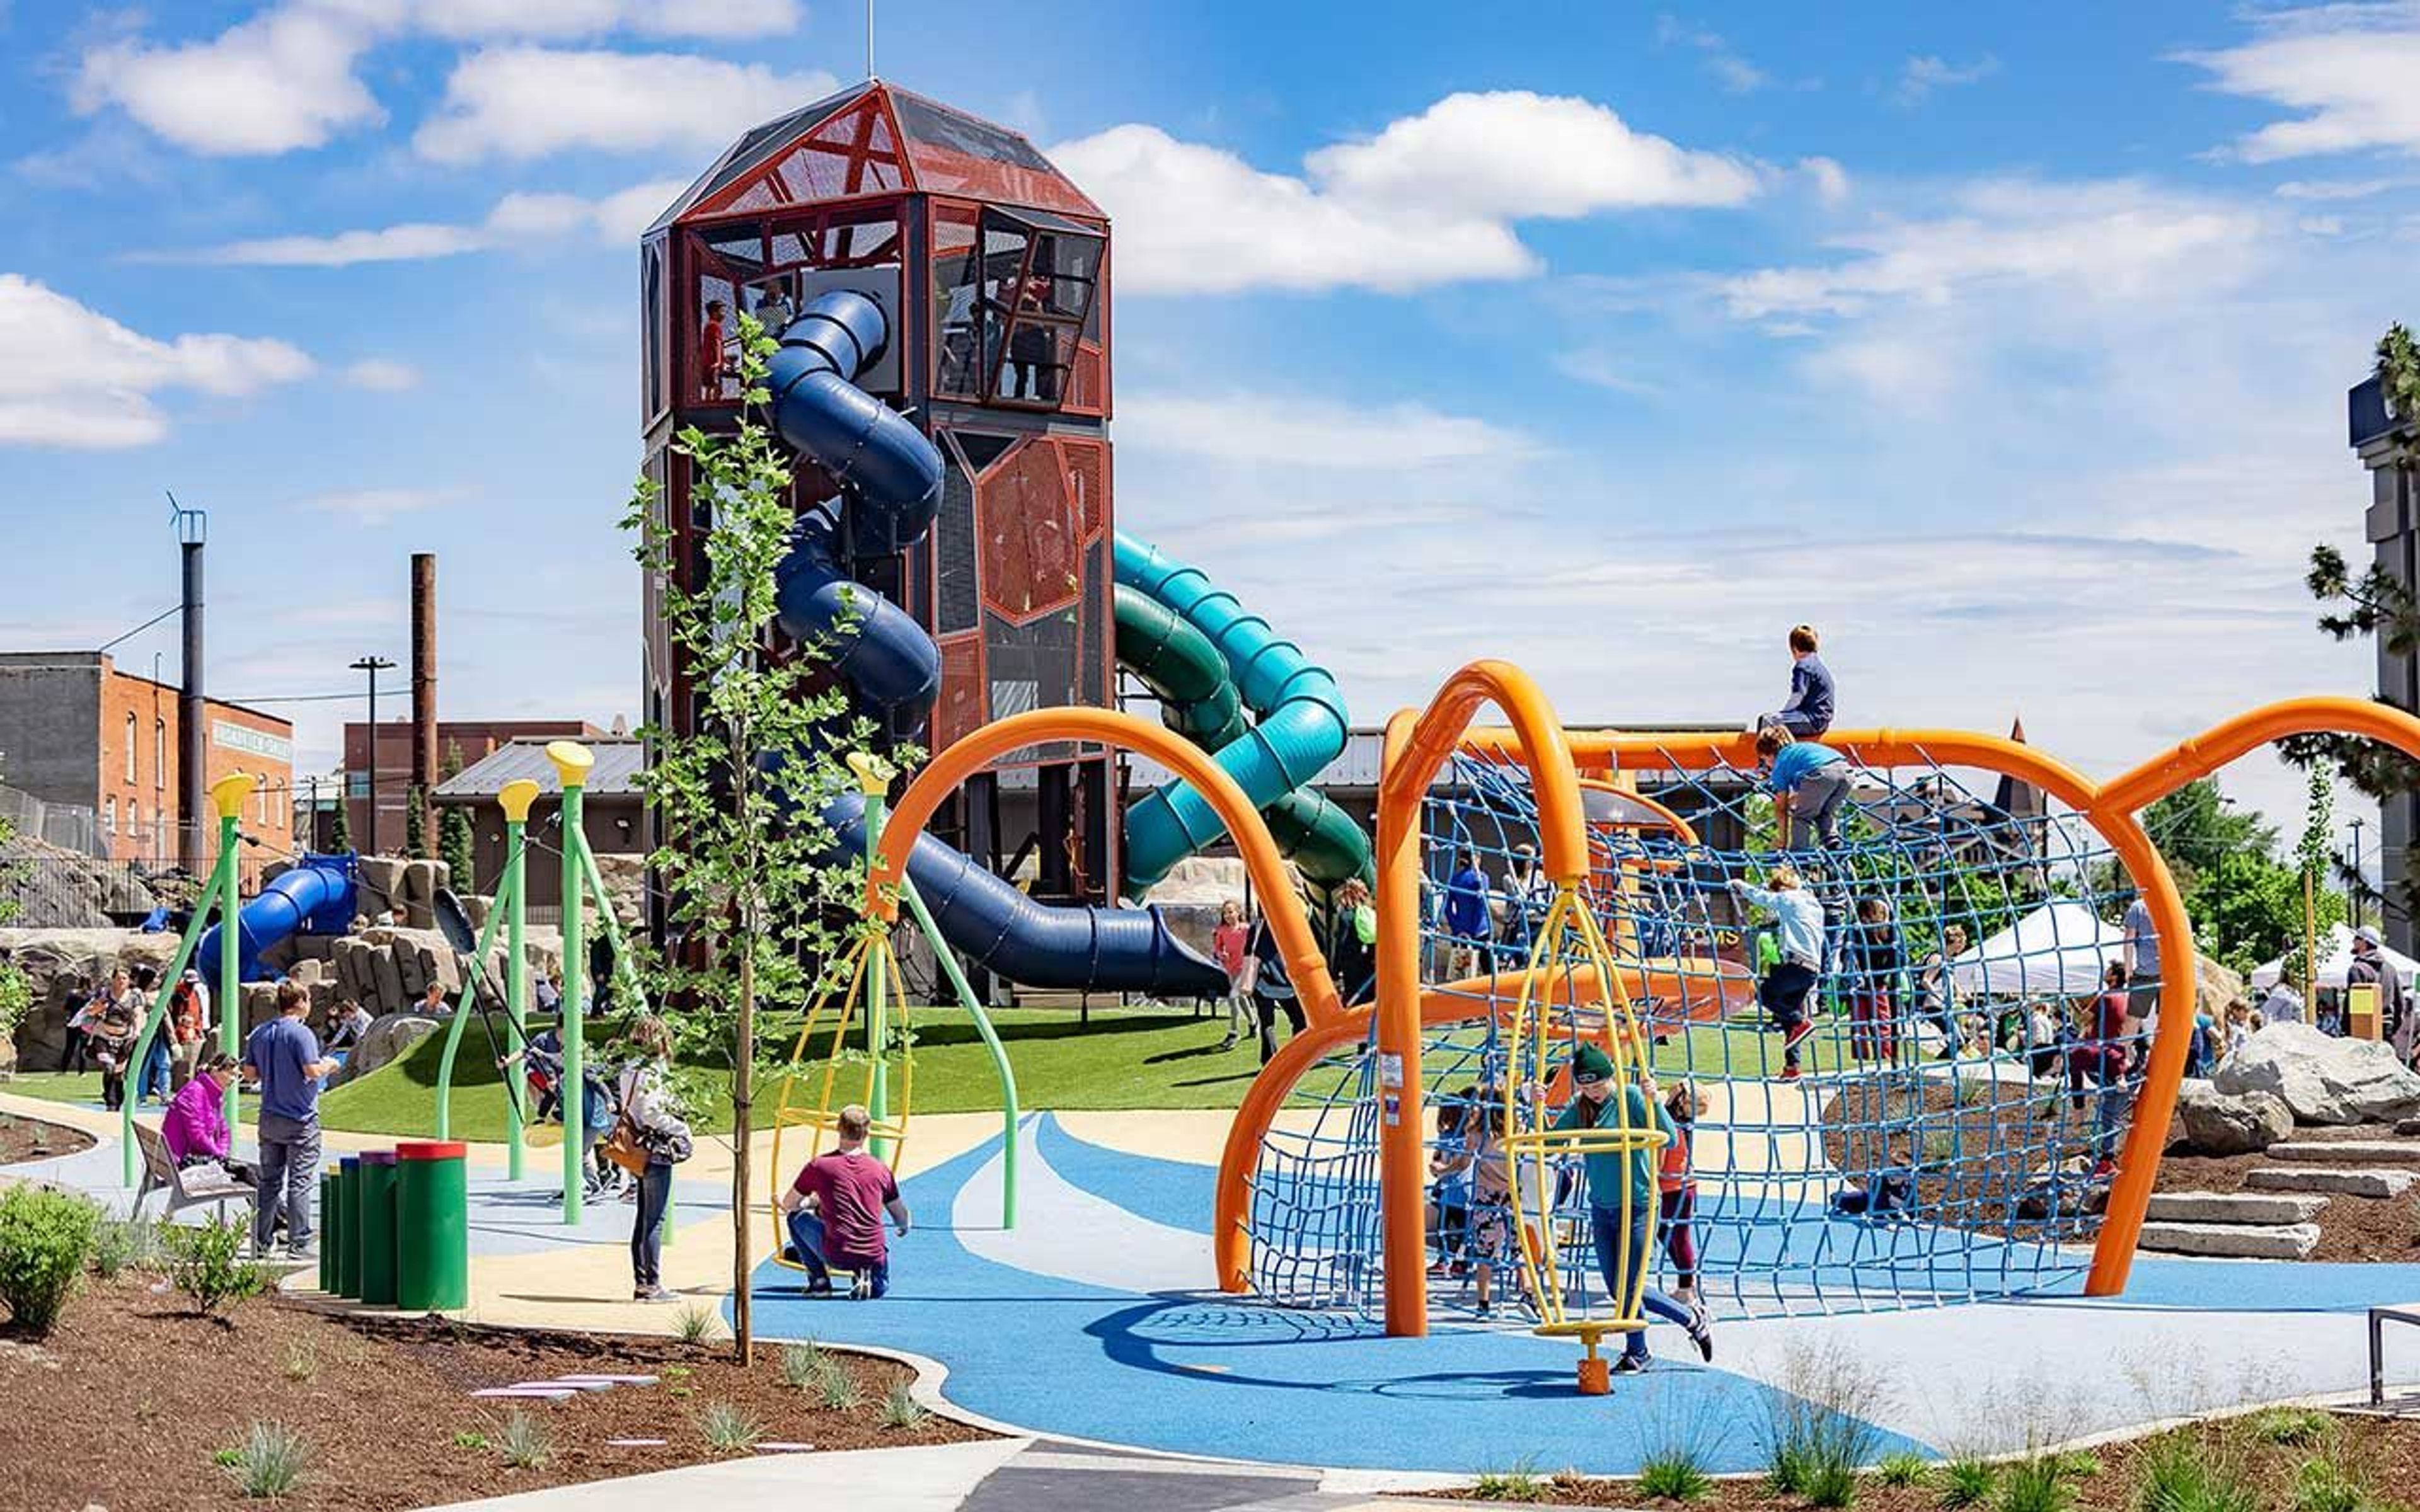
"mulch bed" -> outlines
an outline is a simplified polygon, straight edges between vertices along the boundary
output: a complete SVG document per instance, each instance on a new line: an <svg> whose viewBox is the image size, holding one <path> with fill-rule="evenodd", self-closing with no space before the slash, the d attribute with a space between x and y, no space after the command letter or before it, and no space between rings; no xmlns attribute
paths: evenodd
<svg viewBox="0 0 2420 1512"><path fill-rule="evenodd" d="M761 1347L754 1369L736 1365L728 1339L694 1347L665 1339L468 1328L437 1317L355 1319L309 1304L265 1299L241 1305L227 1323L193 1317L180 1295L152 1292L151 1278L129 1273L110 1281L89 1280L51 1337L35 1344L0 1332L0 1435L7 1447L0 1508L75 1512L92 1503L119 1511L248 1506L212 1456L240 1442L255 1420L272 1420L302 1431L311 1446L303 1485L279 1505L333 1512L385 1512L668 1469L715 1458L696 1422L708 1404L728 1403L751 1415L768 1441L805 1442L823 1451L959 1442L989 1435L935 1414L906 1429L882 1425L883 1399L913 1373L893 1362L827 1352L854 1378L863 1400L852 1410L827 1410L819 1395L783 1383L779 1347ZM583 1373L656 1374L661 1382L582 1394L561 1403L473 1400L470 1390ZM537 1419L551 1439L552 1456L542 1469L512 1469L495 1448L458 1444L457 1434L496 1436L498 1424L518 1405ZM663 1438L661 1447L608 1447L614 1438Z"/></svg>
<svg viewBox="0 0 2420 1512"><path fill-rule="evenodd" d="M2333 1196L2317 1218L2322 1237L2310 1260L2361 1262L2420 1261L2420 1184L2396 1198ZM2236 1192L2242 1189L2246 1173L2255 1168L2283 1164L2259 1152L2224 1157L2197 1155L2173 1149L2163 1157L2156 1184L2159 1191ZM2392 1125L2297 1128L2292 1137L2297 1142L2397 1139ZM2420 1169L2420 1139L2413 1142L2413 1166Z"/></svg>
<svg viewBox="0 0 2420 1512"><path fill-rule="evenodd" d="M2068 1158L2089 1157L2092 1104L2079 1114L2064 1092L2053 1103L2049 1080L2036 1083L2029 1097L2019 1083L1972 1084L1991 1090L1967 1094L1981 1100L1963 1106L1947 1082L1928 1078L1919 1088L1857 1084L1844 1087L1822 1111L1825 1157L1850 1174L1908 1163L1911 1135L1901 1131L1921 1104L1922 1166L1917 1184L1922 1214L1931 1221L2029 1239L2074 1240L2090 1237L2098 1219L2071 1213L2055 1223L2007 1219L2009 1198L2024 1179L2011 1171L2010 1162L2020 1159L2038 1176L2054 1150ZM2420 1188L2396 1198L2333 1196L2317 1219L2322 1236L2309 1260L2359 1262L2420 1261ZM2261 1152L2222 1157L2196 1155L2177 1147L2163 1155L2154 1188L2162 1192L2237 1192L2251 1169L2280 1164ZM2297 1128L2296 1142L2397 1139L2391 1125ZM2420 1169L2420 1140L2413 1140L2413 1166ZM2095 1209L2106 1194L2097 1189L2089 1196Z"/></svg>
<svg viewBox="0 0 2420 1512"><path fill-rule="evenodd" d="M2297 1443L2272 1442L2256 1425L2304 1417L2293 1410L2190 1427L2072 1455L2063 1481L2073 1492L2075 1512L2131 1512L2140 1504L2146 1462L2159 1450L2188 1446L2206 1463L2240 1467L2242 1480L2254 1489L2248 1504L2259 1508L2293 1508L2296 1475L2308 1461L2327 1459L2369 1490L2374 1500L2360 1504L2381 1509L2400 1506L2420 1483L2420 1421L2329 1416L2320 1431ZM1489 1488L1509 1501L1556 1506L1690 1509L1694 1512L1801 1512L1811 1504L1802 1496L1775 1489L1761 1475L1717 1480L1701 1499L1683 1503L1646 1496L1633 1480L1560 1476L1516 1487ZM1871 1473L1859 1477L1850 1512L1943 1512L1943 1474L1937 1466L1915 1485L1888 1486ZM1461 1501L1481 1500L1468 1489L1421 1494ZM1975 1512L1989 1512L1995 1503L1987 1499Z"/></svg>
<svg viewBox="0 0 2420 1512"><path fill-rule="evenodd" d="M0 1166L72 1154L90 1148L97 1142L89 1135L72 1127L0 1112Z"/></svg>

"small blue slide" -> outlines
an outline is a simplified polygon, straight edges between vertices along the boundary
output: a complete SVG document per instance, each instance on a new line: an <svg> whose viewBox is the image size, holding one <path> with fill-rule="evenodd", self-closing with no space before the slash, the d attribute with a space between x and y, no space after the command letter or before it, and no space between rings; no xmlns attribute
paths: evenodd
<svg viewBox="0 0 2420 1512"><path fill-rule="evenodd" d="M270 881L259 895L243 903L237 916L239 934L239 980L246 982L265 979L258 959L263 952L298 933L344 933L356 915L357 858L349 855L306 855L300 865ZM212 925L196 946L193 964L206 982L216 982L219 967L220 928Z"/></svg>

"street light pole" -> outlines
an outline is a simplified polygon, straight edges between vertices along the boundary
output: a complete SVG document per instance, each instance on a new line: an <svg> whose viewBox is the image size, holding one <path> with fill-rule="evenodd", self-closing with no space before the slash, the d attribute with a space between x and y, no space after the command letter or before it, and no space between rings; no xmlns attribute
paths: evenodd
<svg viewBox="0 0 2420 1512"><path fill-rule="evenodd" d="M2357 930L2362 924L2362 893L2366 884L2361 869L2363 854L2362 832L2366 821L2362 816L2356 815L2350 820L2352 836L2352 875L2349 879L2350 910L2352 915L2352 924Z"/></svg>
<svg viewBox="0 0 2420 1512"><path fill-rule="evenodd" d="M397 665L393 660L372 654L349 663L350 670L365 672L368 681L367 734L368 842L363 854L379 855L378 759L376 713L378 674Z"/></svg>

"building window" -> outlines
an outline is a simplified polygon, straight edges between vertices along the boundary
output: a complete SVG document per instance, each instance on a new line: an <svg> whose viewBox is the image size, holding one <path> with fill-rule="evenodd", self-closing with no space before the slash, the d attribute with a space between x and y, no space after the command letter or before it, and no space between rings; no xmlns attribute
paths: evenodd
<svg viewBox="0 0 2420 1512"><path fill-rule="evenodd" d="M167 761L166 733L164 719L155 717L155 789L164 791Z"/></svg>
<svg viewBox="0 0 2420 1512"><path fill-rule="evenodd" d="M131 712L125 717L125 779L131 783L138 781L138 732L139 726L136 715Z"/></svg>
<svg viewBox="0 0 2420 1512"><path fill-rule="evenodd" d="M142 828L140 803L138 799L130 799L127 811L127 835L137 848L138 856L144 840Z"/></svg>
<svg viewBox="0 0 2420 1512"><path fill-rule="evenodd" d="M112 795L105 799L102 813L103 832L114 839L117 833L116 804L116 796Z"/></svg>

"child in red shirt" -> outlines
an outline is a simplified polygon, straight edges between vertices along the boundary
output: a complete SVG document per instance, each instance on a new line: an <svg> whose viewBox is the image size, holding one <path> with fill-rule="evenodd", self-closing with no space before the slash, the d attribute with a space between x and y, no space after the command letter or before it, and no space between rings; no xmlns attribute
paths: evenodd
<svg viewBox="0 0 2420 1512"><path fill-rule="evenodd" d="M706 318L700 335L698 354L701 377L702 397L709 402L721 399L725 367L724 358L725 335L724 318L725 307L721 300L708 301L706 307Z"/></svg>
<svg viewBox="0 0 2420 1512"><path fill-rule="evenodd" d="M1212 958L1228 977L1228 1031L1219 1047L1222 1051L1233 1048L1255 1021L1250 997L1249 983L1246 978L1246 955L1249 934L1240 904L1231 900L1221 905L1220 921L1212 933Z"/></svg>
<svg viewBox="0 0 2420 1512"><path fill-rule="evenodd" d="M1664 1101L1675 1126L1673 1137L1661 1151L1658 1173L1659 1211L1663 1245L1674 1270L1673 1299L1692 1306L1696 1302L1699 1261L1694 1222L1698 1188L1692 1171L1694 1121L1705 1112L1708 1100L1691 1082L1683 1081L1672 1088Z"/></svg>
<svg viewBox="0 0 2420 1512"><path fill-rule="evenodd" d="M836 1148L807 1163L780 1201L798 1262L809 1272L808 1296L832 1295L831 1268L854 1272L853 1300L868 1300L882 1297L888 1289L888 1259L883 1220L886 1211L902 1238L908 1232L911 1218L892 1172L864 1147L870 1129L870 1116L864 1107L851 1104L838 1113Z"/></svg>

